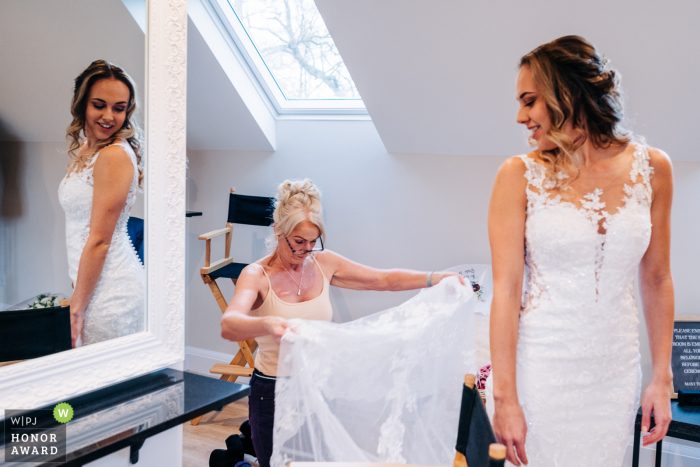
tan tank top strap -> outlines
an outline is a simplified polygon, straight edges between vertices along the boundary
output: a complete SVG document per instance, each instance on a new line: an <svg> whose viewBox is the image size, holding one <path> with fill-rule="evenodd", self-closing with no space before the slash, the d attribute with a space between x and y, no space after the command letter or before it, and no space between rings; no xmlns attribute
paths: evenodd
<svg viewBox="0 0 700 467"><path fill-rule="evenodd" d="M330 281L325 275L319 263L316 261L315 256L311 255L310 255L312 259L318 268L321 273L323 277L326 282L330 283Z"/></svg>
<svg viewBox="0 0 700 467"><path fill-rule="evenodd" d="M264 274L268 281L268 283L271 287L271 282L269 277L263 265L260 265L260 266L262 269Z"/></svg>
<svg viewBox="0 0 700 467"><path fill-rule="evenodd" d="M268 299L269 298L273 301L276 297L276 295L273 290L270 278L265 269L263 265L260 265L262 269L264 274L268 281L268 293L265 298L264 298L262 307ZM271 296L274 298L270 298ZM256 308L259 309L260 307Z"/></svg>

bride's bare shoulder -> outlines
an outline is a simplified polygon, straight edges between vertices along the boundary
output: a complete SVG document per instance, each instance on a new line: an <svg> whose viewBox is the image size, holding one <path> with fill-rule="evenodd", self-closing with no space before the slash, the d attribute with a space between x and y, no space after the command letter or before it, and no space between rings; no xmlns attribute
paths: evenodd
<svg viewBox="0 0 700 467"><path fill-rule="evenodd" d="M667 153L659 149L651 147L647 147L647 151L649 156L649 165L652 170L650 180L653 200L662 199L671 200L673 191L673 170L671 160Z"/></svg>
<svg viewBox="0 0 700 467"><path fill-rule="evenodd" d="M526 162L522 159L526 157L535 162L534 153L531 153L523 156L516 156L508 158L501 164L496 177L496 182L514 183L525 186L526 182L525 174L527 169Z"/></svg>
<svg viewBox="0 0 700 467"><path fill-rule="evenodd" d="M668 172L670 174L672 170L672 163L670 158L668 154L664 151L658 148L648 147L649 161L650 165L654 170L655 176L660 172L664 173Z"/></svg>

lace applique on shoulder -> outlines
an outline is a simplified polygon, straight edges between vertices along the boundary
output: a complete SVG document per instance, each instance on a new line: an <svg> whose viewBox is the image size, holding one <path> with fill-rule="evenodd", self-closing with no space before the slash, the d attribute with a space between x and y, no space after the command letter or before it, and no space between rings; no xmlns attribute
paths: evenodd
<svg viewBox="0 0 700 467"><path fill-rule="evenodd" d="M97 153L90 158L82 168L76 169L69 168L66 175L66 179L75 179L80 180L86 183L90 186L94 186L93 177L93 173L95 164L99 153Z"/></svg>
<svg viewBox="0 0 700 467"><path fill-rule="evenodd" d="M533 211L541 207L555 205L561 202L561 195L550 196L547 190L555 188L555 184L546 179L546 168L535 161L526 155L520 155L519 157L526 166L525 177L528 181L527 197L528 201L528 210ZM568 178L567 174L561 172L556 175L559 180Z"/></svg>
<svg viewBox="0 0 700 467"><path fill-rule="evenodd" d="M626 184L624 187L625 194L627 195L625 202L632 200L644 205L651 204L652 198L651 177L654 171L649 162L650 158L647 147L641 144L637 144L634 154L634 159L630 176L632 186ZM641 183L638 179L641 178Z"/></svg>

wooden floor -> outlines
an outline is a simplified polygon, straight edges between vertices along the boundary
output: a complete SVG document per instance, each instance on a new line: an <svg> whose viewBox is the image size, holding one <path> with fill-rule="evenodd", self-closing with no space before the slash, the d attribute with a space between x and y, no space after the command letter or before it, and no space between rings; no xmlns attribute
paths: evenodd
<svg viewBox="0 0 700 467"><path fill-rule="evenodd" d="M210 453L215 449L226 449L225 441L228 436L240 433L239 428L242 423L248 419L248 398L244 398L225 407L222 412L213 412L204 416L196 427L188 422L184 424L183 439L183 467L208 467Z"/></svg>

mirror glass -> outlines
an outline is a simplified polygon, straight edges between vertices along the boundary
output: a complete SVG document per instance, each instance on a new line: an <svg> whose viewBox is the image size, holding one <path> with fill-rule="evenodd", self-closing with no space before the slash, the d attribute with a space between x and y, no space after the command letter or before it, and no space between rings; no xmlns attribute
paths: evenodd
<svg viewBox="0 0 700 467"><path fill-rule="evenodd" d="M145 44L146 11L145 0L4 0L0 2L0 131L0 366L92 344L146 330L144 251L144 229L143 164L144 160ZM76 77L87 75L79 105L73 106L76 118L71 112ZM79 319L71 326L69 310L60 299L67 299ZM119 68L92 64L97 60L107 61ZM132 109L132 92L128 83L134 84L136 104ZM71 127L76 138L67 138L67 128ZM103 78L106 69L114 78Z"/></svg>

